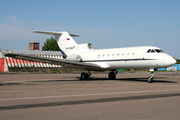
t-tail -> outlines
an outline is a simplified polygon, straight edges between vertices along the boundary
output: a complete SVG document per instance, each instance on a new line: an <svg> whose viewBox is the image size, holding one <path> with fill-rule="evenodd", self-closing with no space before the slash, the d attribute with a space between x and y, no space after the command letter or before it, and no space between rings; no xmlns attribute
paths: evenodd
<svg viewBox="0 0 180 120"><path fill-rule="evenodd" d="M54 35L59 47L60 47L60 48L65 54L67 51L71 51L75 49L76 49L77 45L77 44L72 37L77 37L78 35L69 34L65 31L63 32L59 32L45 31L34 31L34 33L40 33L45 34Z"/></svg>
<svg viewBox="0 0 180 120"><path fill-rule="evenodd" d="M78 37L79 35L70 34L65 31L64 32L60 32L44 31L34 31L34 33L40 33L45 34L54 35L59 47L61 50L63 54L63 57L67 59L72 60L76 59L76 61L80 61L82 59L78 59L80 58L78 53L81 51L94 50L92 49L92 45L91 43L81 44L77 44L72 37Z"/></svg>
<svg viewBox="0 0 180 120"><path fill-rule="evenodd" d="M60 32L44 31L34 31L34 33L40 33L45 34L54 35L59 47L60 47L61 50L66 53L66 52L74 50L88 50L92 49L92 45L91 43L81 44L77 44L72 37L78 37L79 35L70 34L65 31L64 32Z"/></svg>

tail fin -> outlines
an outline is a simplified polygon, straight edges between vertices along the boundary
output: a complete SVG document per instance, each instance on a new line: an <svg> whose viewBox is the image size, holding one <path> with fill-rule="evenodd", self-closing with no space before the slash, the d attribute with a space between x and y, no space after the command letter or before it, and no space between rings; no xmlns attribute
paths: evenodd
<svg viewBox="0 0 180 120"><path fill-rule="evenodd" d="M65 31L66 32L59 32L45 31L34 31L34 33L39 33L46 34L55 35L55 38L58 44L58 45L62 51L66 53L67 51L71 51L75 49L77 46L77 44L72 37L77 37L78 35L69 34Z"/></svg>

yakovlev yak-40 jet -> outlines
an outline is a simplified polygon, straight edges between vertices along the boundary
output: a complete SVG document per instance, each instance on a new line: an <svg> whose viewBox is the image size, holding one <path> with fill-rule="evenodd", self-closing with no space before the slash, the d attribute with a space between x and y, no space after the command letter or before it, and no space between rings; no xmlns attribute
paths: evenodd
<svg viewBox="0 0 180 120"><path fill-rule="evenodd" d="M64 59L46 58L35 56L34 56L12 53L5 54L5 56L20 59L38 62L41 62L53 64L70 67L75 68L82 69L85 71L81 73L80 79L82 80L86 80L91 75L90 71L107 71L107 70L111 71L108 76L109 79L116 79L116 75L118 72L117 68L118 69L150 69L151 76L147 78L147 82L151 83L153 80L154 74L153 76L154 70L154 69L167 67L171 66L176 63L175 59L169 55L163 52L160 48L151 46L131 47L122 48L104 49L100 49L96 50L92 49L92 45L91 43L83 44L77 44L72 37L75 37L79 35L68 34L67 32L63 32L41 31L34 31L34 33L40 33L45 34L54 35L59 47L62 51Z"/></svg>

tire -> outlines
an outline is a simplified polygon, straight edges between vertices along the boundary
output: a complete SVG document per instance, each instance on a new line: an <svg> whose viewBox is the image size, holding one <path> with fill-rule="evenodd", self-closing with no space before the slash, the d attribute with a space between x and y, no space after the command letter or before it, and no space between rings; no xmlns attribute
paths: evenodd
<svg viewBox="0 0 180 120"><path fill-rule="evenodd" d="M116 74L114 72L110 72L108 76L108 79L112 80L116 79Z"/></svg>
<svg viewBox="0 0 180 120"><path fill-rule="evenodd" d="M81 73L80 81L81 80L87 80L88 78L88 74L83 72L84 73Z"/></svg>

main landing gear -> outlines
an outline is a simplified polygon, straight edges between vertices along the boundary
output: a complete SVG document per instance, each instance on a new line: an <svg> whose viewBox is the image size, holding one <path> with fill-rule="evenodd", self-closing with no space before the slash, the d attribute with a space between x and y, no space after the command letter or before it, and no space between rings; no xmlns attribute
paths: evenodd
<svg viewBox="0 0 180 120"><path fill-rule="evenodd" d="M91 75L90 71L86 72L88 71L85 71L81 73L80 80L88 80L89 76ZM116 75L118 72L118 70L114 70L116 71L111 71L108 75L108 79L112 80L116 79ZM154 69L150 69L150 72L151 76L147 78L147 82L150 83L154 82L153 81L154 76L153 72L154 74Z"/></svg>
<svg viewBox="0 0 180 120"><path fill-rule="evenodd" d="M90 71L86 72L88 71L85 71L81 73L80 80L88 80L89 76L91 75ZM118 69L114 71L111 71L108 75L108 79L112 80L116 79L116 74L118 73Z"/></svg>
<svg viewBox="0 0 180 120"><path fill-rule="evenodd" d="M154 74L153 76L154 70L155 69L150 69L150 73L151 75L152 76L148 77L147 81L148 83L152 83L153 82Z"/></svg>
<svg viewBox="0 0 180 120"><path fill-rule="evenodd" d="M90 71L86 72L88 71L85 71L81 73L80 80L88 80L89 76L91 75Z"/></svg>
<svg viewBox="0 0 180 120"><path fill-rule="evenodd" d="M118 73L118 69L114 71L111 71L108 76L108 79L112 80L116 79L116 74Z"/></svg>

